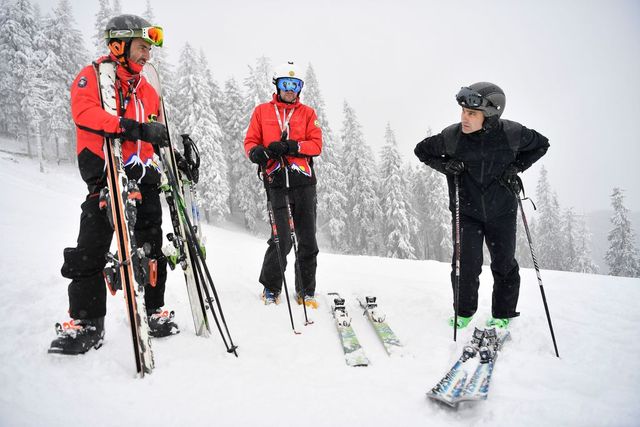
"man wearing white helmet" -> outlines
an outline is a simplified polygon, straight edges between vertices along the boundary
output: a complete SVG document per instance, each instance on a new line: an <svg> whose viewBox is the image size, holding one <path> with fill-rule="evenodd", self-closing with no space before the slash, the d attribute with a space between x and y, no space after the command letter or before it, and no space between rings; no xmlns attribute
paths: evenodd
<svg viewBox="0 0 640 427"><path fill-rule="evenodd" d="M459 183L459 199L460 261L457 328L466 327L477 310L479 281L483 260L483 242L485 240L491 257L491 269L494 280L492 300L492 316L487 322L487 326L507 327L511 319L519 315L516 309L519 293L520 280L518 263L515 258L516 239L517 197L521 190L517 174L524 171L545 154L549 146L548 139L534 130L527 128L516 122L500 119L506 105L506 97L501 88L485 81L461 88L455 99L461 107L461 122L448 127L438 134L425 139L415 146L415 154L423 163L447 175L451 212L456 213L456 183ZM456 255L454 251L451 278L454 289L454 304L455 308ZM456 227L454 214L453 224L455 237ZM453 316L449 324L454 325Z"/></svg>
<svg viewBox="0 0 640 427"><path fill-rule="evenodd" d="M315 279L318 249L316 238L316 178L313 166L313 157L320 155L322 148L322 134L316 113L312 108L301 103L299 97L304 84L299 71L293 62L288 62L276 68L272 81L276 88L271 101L257 106L253 112L244 142L244 150L250 160L265 170L281 248L283 268L286 268L286 256L292 248L285 196L285 181L288 175L288 193L298 244L296 280L296 302L317 309L315 297ZM278 304L283 280L279 263L277 250L273 234L268 242L259 281L264 286L262 297L265 304Z"/></svg>

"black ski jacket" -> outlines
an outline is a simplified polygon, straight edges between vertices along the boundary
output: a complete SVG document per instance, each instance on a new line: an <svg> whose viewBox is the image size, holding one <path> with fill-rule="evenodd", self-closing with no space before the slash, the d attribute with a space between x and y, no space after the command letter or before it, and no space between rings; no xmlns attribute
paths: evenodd
<svg viewBox="0 0 640 427"><path fill-rule="evenodd" d="M493 127L468 134L461 133L459 124L451 126L439 134L426 138L416 145L414 152L420 161L445 174L445 165L449 159L458 159L464 163L466 169L460 176L460 209L462 214L484 221L495 218L510 212L516 213L517 203L515 195L501 182L501 176L510 164L514 164L521 172L525 170L545 154L549 146L548 139L534 130L525 127L513 122L519 130L511 144L504 129L506 120L499 120ZM455 192L453 176L447 175L450 200L449 207L451 211L455 212ZM455 143L446 145L444 133L450 129L449 138L455 138Z"/></svg>

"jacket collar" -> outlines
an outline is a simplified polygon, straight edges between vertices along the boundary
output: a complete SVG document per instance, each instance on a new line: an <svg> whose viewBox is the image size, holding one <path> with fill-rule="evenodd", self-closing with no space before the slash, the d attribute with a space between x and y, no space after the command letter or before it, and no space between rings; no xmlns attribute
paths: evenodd
<svg viewBox="0 0 640 427"><path fill-rule="evenodd" d="M274 104L279 108L288 109L297 107L301 105L299 95L296 99L295 102L290 104L288 103L283 102L278 99L278 95L275 92L272 96L272 101L271 99L270 103Z"/></svg>

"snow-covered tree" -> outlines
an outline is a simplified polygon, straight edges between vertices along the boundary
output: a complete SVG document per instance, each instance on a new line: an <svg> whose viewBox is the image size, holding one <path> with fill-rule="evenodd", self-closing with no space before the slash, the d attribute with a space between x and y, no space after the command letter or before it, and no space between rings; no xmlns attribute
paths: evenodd
<svg viewBox="0 0 640 427"><path fill-rule="evenodd" d="M412 238L417 230L415 214L411 205L409 181L407 177L405 166L398 150L395 134L388 123L385 132L385 144L382 149L381 154L380 181L380 196L382 211L382 244L383 254L388 257L394 258L415 259L415 250L412 244Z"/></svg>
<svg viewBox="0 0 640 427"><path fill-rule="evenodd" d="M175 112L178 133L189 133L199 147L201 158L199 193L201 200L201 205L208 219L218 220L228 214L228 199L229 193L225 159L220 145L221 133L219 126L211 105L211 88L208 83L209 70L206 61L202 55L197 55L191 45L187 43L181 53L176 87Z"/></svg>
<svg viewBox="0 0 640 427"><path fill-rule="evenodd" d="M542 167L536 189L537 205L539 213L536 229L535 241L539 264L542 268L558 270L562 270L563 266L563 259L562 246L563 238L560 226L560 207L557 199L557 195L551 190L546 169Z"/></svg>
<svg viewBox="0 0 640 427"><path fill-rule="evenodd" d="M575 229L576 231L574 240L575 244L576 257L575 264L572 269L572 271L594 274L599 272L599 267L593 262L591 247L591 239L592 235L587 225L583 214L576 217L576 224Z"/></svg>
<svg viewBox="0 0 640 427"><path fill-rule="evenodd" d="M50 113L47 122L49 144L55 144L57 156L61 156L61 144L67 145L67 152L73 152L68 146L72 145L75 129L71 116L70 105L70 93L69 88L78 72L89 62L89 55L82 42L83 38L81 33L76 27L72 12L72 8L69 0L59 0L51 18L47 22L44 30L47 35L47 57L45 61L44 75L48 82L47 97L50 101L49 106Z"/></svg>
<svg viewBox="0 0 640 427"><path fill-rule="evenodd" d="M248 195L240 194L243 189L238 184L242 177L252 175L255 171L245 154L244 155L243 143L246 127L246 117L243 110L243 97L238 82L233 78L226 80L224 93L222 99L220 113L220 124L222 132L222 136L221 143L223 150L227 155L228 173L228 177L230 188L230 209L232 213L239 212L240 200Z"/></svg>
<svg viewBox="0 0 640 427"><path fill-rule="evenodd" d="M0 97L4 105L0 110L0 128L3 133L16 137L24 137L27 142L27 149L30 156L34 153L27 137L28 128L24 125L29 122L29 118L24 115L21 104L23 99L30 94L27 93L29 84L26 80L30 64L30 60L33 56L33 34L41 30L36 26L33 7L28 0L17 0L16 2L3 5L2 20L2 26L0 30L0 68L3 76L0 80Z"/></svg>
<svg viewBox="0 0 640 427"><path fill-rule="evenodd" d="M325 103L321 94L317 77L311 64L309 64L305 76L305 83L303 93L303 102L315 110L322 130L323 146L321 155L314 159L314 166L318 180L317 188L318 196L318 227L320 231L326 233L333 249L339 251L346 251L345 233L346 221L347 190L345 174L343 170L344 166L342 160L342 149L339 139L335 138L327 118Z"/></svg>
<svg viewBox="0 0 640 427"><path fill-rule="evenodd" d="M450 261L453 247L451 236L451 214L448 208L449 199L444 175L425 165L419 165L411 174L411 181L413 204L414 210L418 221L416 233L414 237L414 244L417 250L416 254L419 259L431 259L446 262Z"/></svg>
<svg viewBox="0 0 640 427"><path fill-rule="evenodd" d="M629 211L624 205L624 193L622 189L618 188L614 188L611 196L611 200L614 213L610 220L614 228L608 233L609 248L604 259L609 267L609 274L614 276L635 277L640 277L640 258L638 250L635 243L635 235L629 217Z"/></svg>
<svg viewBox="0 0 640 427"><path fill-rule="evenodd" d="M113 0L112 12L112 16L118 16L123 14L120 0Z"/></svg>
<svg viewBox="0 0 640 427"><path fill-rule="evenodd" d="M28 134L34 136L36 143L36 150L39 163L40 172L45 172L44 159L44 146L42 142L41 126L43 122L43 118L50 114L47 107L48 103L46 96L47 81L44 79L43 70L43 65L46 53L45 48L45 39L42 32L36 32L32 38L33 54L28 60L27 72L25 76L25 91L28 95L23 98L21 102L21 108L23 115L29 119L27 125L29 129ZM34 17L34 21L39 28L43 26L37 9Z"/></svg>
<svg viewBox="0 0 640 427"><path fill-rule="evenodd" d="M241 174L237 183L235 200L244 219L245 226L252 231L256 231L258 221L268 221L266 206L266 196L264 192L263 185L258 178L256 172L257 168L250 163L248 168L244 167L249 159L244 159L244 164L239 168L246 173ZM254 67L249 66L249 75L244 79L245 95L243 103L244 127L242 138L239 142L244 154L244 137L252 114L255 107L260 104L269 101L274 90L271 81L271 61L264 56L257 59Z"/></svg>
<svg viewBox="0 0 640 427"><path fill-rule="evenodd" d="M97 58L107 54L108 53L108 49L104 35L107 24L112 17L112 11L110 7L109 0L98 0L98 10L95 16L94 24L93 47L94 56Z"/></svg>
<svg viewBox="0 0 640 427"><path fill-rule="evenodd" d="M344 107L344 114L341 138L344 149L344 165L346 173L346 181L350 196L348 200L347 211L346 241L349 253L376 255L380 253L381 240L379 231L382 212L376 190L378 186L376 165L373 153L370 146L365 142L359 122L354 111L345 100Z"/></svg>

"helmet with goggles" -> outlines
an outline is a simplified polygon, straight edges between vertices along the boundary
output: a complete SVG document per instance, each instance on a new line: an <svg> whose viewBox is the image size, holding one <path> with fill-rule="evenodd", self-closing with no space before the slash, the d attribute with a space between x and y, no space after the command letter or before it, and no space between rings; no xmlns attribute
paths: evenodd
<svg viewBox="0 0 640 427"><path fill-rule="evenodd" d="M301 77L301 74L294 62L290 61L280 65L275 69L272 80L273 84L276 85L277 89L283 91L292 91L298 94L302 89L304 82Z"/></svg>
<svg viewBox="0 0 640 427"><path fill-rule="evenodd" d="M461 107L482 111L485 118L496 116L499 118L503 112L506 105L506 97L502 89L493 83L485 82L479 82L466 87L462 87L456 96L456 100Z"/></svg>
<svg viewBox="0 0 640 427"><path fill-rule="evenodd" d="M139 38L157 47L162 47L163 43L163 31L161 27L153 26L146 20L138 16L125 14L114 17L108 21L105 31L104 36L110 51L121 63L125 63L127 59L132 39Z"/></svg>

